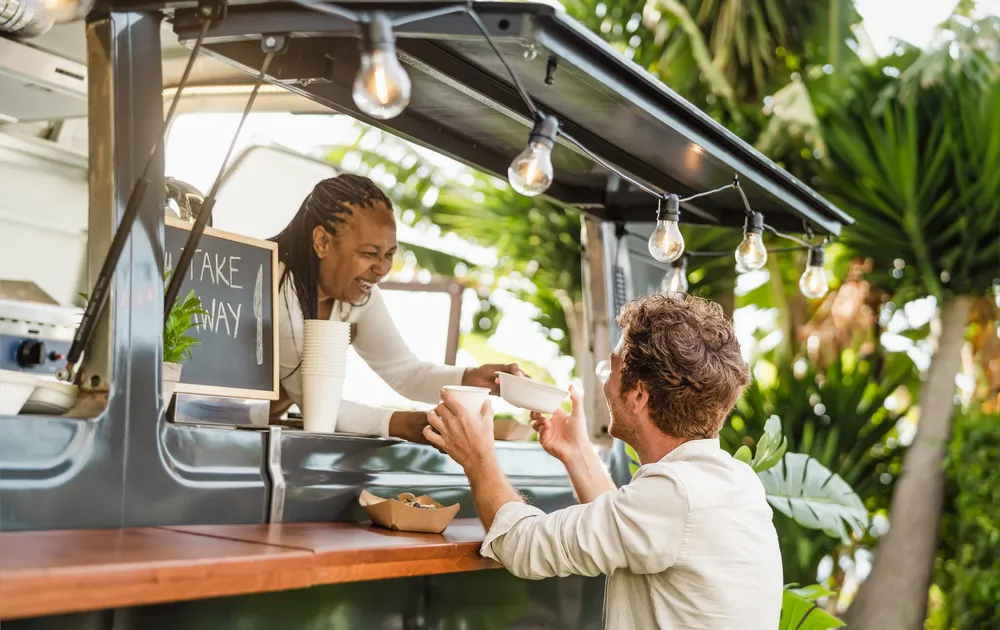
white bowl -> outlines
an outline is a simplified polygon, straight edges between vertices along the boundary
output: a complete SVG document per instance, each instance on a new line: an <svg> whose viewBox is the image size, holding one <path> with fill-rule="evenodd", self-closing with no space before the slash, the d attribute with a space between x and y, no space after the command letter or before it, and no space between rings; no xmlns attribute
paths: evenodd
<svg viewBox="0 0 1000 630"><path fill-rule="evenodd" d="M41 381L40 376L17 371L0 370L0 415L17 415Z"/></svg>
<svg viewBox="0 0 1000 630"><path fill-rule="evenodd" d="M22 414L64 415L72 408L79 394L77 386L68 383L60 382L50 378L43 378L21 410Z"/></svg>
<svg viewBox="0 0 1000 630"><path fill-rule="evenodd" d="M501 396L506 402L526 410L543 413L552 413L557 411L567 396L568 392L528 378L499 372Z"/></svg>

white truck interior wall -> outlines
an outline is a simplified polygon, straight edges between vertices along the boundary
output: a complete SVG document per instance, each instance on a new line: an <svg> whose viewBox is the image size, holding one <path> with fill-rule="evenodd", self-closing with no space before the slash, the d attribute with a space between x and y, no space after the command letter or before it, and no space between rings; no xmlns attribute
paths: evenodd
<svg viewBox="0 0 1000 630"><path fill-rule="evenodd" d="M80 305L78 293L87 290L86 265L88 214L88 185L86 168L40 157L12 148L16 143L0 143L0 279L33 281L62 305Z"/></svg>

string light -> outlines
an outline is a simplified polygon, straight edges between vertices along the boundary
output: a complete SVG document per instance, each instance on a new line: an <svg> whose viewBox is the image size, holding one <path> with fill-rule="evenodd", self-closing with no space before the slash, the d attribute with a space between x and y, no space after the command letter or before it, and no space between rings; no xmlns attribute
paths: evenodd
<svg viewBox="0 0 1000 630"><path fill-rule="evenodd" d="M403 112L409 103L411 91L411 81L396 56L395 39L391 22L384 12L376 12L363 30L363 47L359 70L353 85L352 96L355 103L362 112L374 118L384 120L394 118Z"/></svg>
<svg viewBox="0 0 1000 630"><path fill-rule="evenodd" d="M801 277L799 283L799 288L803 295L810 299L817 299L823 297L828 291L829 287L824 265L824 253L822 247L815 247L810 249L808 263L805 271Z"/></svg>
<svg viewBox="0 0 1000 630"><path fill-rule="evenodd" d="M666 210L661 214L661 208L658 207L656 227L648 240L648 249L653 258L660 262L671 263L680 258L684 251L684 240L679 228L679 199L677 195L670 195L666 197Z"/></svg>
<svg viewBox="0 0 1000 630"><path fill-rule="evenodd" d="M673 292L686 293L689 287L689 283L687 277L687 257L683 256L672 263L670 268L665 275L660 286L661 293L669 293Z"/></svg>
<svg viewBox="0 0 1000 630"><path fill-rule="evenodd" d="M541 113L498 47L472 5L439 8L398 17L392 22L384 12L375 12L366 23L364 16L349 9L317 0L290 0L298 5L363 24L363 49L360 68L352 92L355 103L362 112L374 118L389 119L401 114L410 102L411 81L396 56L393 27L450 14L464 13L474 22L503 65L527 108L536 121L527 146L513 161L508 170L509 183L519 193L526 196L539 196L550 187L554 178L551 155L558 134L597 163L624 180L659 199L656 226L648 241L649 252L656 261L672 264L661 283L661 291L688 291L684 238L679 229L680 203L733 188L740 194L747 215L743 240L734 252L737 273L759 270L766 264L768 253L761 237L765 228L780 238L796 243L797 247L779 248L775 252L809 249L809 263L799 282L800 291L810 299L820 298L828 292L829 286L824 268L822 247L778 231L765 223L763 215L753 211L736 174L731 184L694 194L683 199L673 194L666 196L622 172L568 134L560 131L559 119ZM43 0L47 8L62 7L77 10L89 10L96 0ZM687 252L689 256L729 256L722 252ZM597 367L598 376L606 375L609 366L602 364ZM812 238L810 226L806 225L807 237Z"/></svg>
<svg viewBox="0 0 1000 630"><path fill-rule="evenodd" d="M595 369L595 374L602 382L608 379L611 373L611 366L609 360L603 360L598 363Z"/></svg>
<svg viewBox="0 0 1000 630"><path fill-rule="evenodd" d="M743 239L735 251L735 259L737 266L747 271L754 271L760 269L767 263L767 251L762 240L762 235L764 223L764 216L757 211L747 216Z"/></svg>
<svg viewBox="0 0 1000 630"><path fill-rule="evenodd" d="M88 14L95 4L96 0L43 0L42 3L46 14L57 24L70 22L82 19Z"/></svg>
<svg viewBox="0 0 1000 630"><path fill-rule="evenodd" d="M547 190L553 181L554 175L551 156L559 126L558 121L554 116L540 115L532 130L528 145L512 162L508 170L508 176L511 186L520 194L531 197L541 194Z"/></svg>

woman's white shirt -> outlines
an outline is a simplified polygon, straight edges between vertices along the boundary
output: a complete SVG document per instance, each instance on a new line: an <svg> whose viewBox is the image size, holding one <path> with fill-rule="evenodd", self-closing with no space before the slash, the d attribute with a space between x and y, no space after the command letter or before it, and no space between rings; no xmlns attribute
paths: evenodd
<svg viewBox="0 0 1000 630"><path fill-rule="evenodd" d="M465 369L457 367L422 361L415 356L403 339L392 319L378 287L374 286L368 301L361 306L334 304L330 318L356 324L352 345L360 357L389 385L400 395L414 401L433 404L438 403L440 388L446 385L461 385ZM304 332L304 316L291 279L281 285L279 303L279 375L282 386L293 401L301 407L302 395L302 382L299 370ZM384 436L388 436L389 423L393 410L368 406L345 399L341 404L336 427L337 432Z"/></svg>

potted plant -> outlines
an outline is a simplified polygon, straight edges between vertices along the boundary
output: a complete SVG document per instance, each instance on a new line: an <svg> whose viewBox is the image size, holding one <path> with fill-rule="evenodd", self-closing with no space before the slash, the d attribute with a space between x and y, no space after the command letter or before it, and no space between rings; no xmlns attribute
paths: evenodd
<svg viewBox="0 0 1000 630"><path fill-rule="evenodd" d="M181 377L183 362L191 358L191 349L202 342L186 333L197 324L193 316L209 314L201 307L201 301L191 289L184 298L175 302L164 324L163 337L163 353L162 391L165 406L169 405Z"/></svg>
<svg viewBox="0 0 1000 630"><path fill-rule="evenodd" d="M209 313L202 309L200 300L191 289L184 298L175 302L164 324L163 337L164 349L162 379L162 392L165 405L169 405L181 377L183 362L191 358L191 349L202 342L186 333L197 324L194 315L208 315ZM85 301L89 299L88 293L81 293L80 295ZM170 272L165 273L165 289Z"/></svg>

